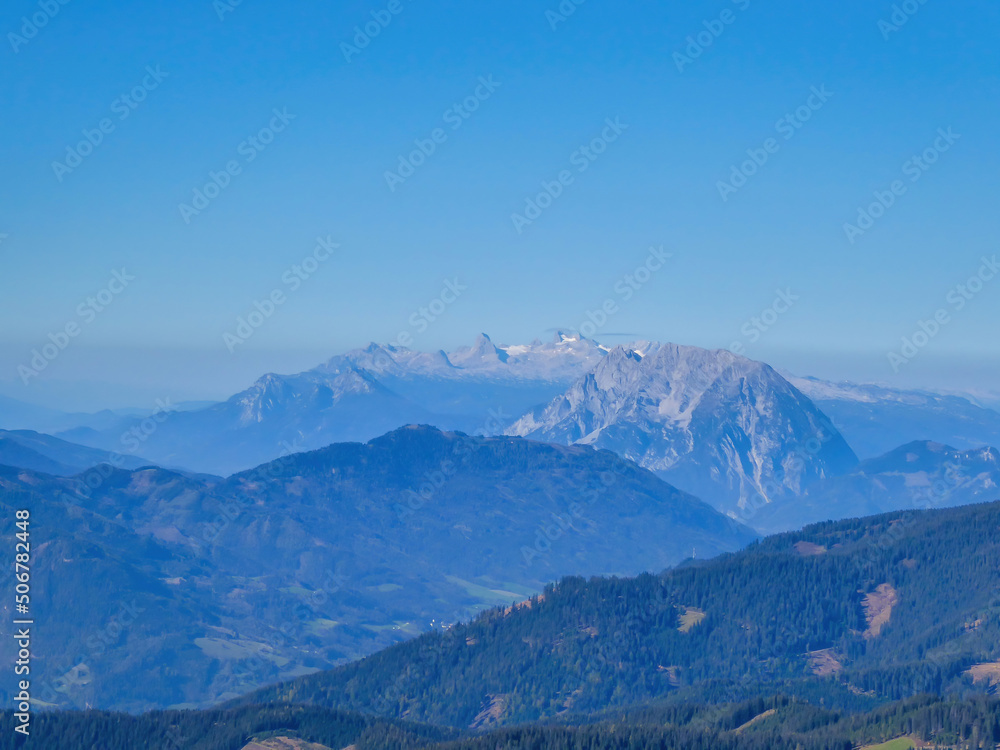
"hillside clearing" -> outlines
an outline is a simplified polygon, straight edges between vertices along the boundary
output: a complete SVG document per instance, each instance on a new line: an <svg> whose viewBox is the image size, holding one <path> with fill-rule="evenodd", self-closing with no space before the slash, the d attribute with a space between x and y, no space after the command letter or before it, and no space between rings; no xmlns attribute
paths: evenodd
<svg viewBox="0 0 1000 750"><path fill-rule="evenodd" d="M864 634L864 638L874 638L878 636L885 625L889 622L893 608L898 602L898 593L889 583L883 583L878 586L875 591L865 595L862 605L864 610L868 627Z"/></svg>

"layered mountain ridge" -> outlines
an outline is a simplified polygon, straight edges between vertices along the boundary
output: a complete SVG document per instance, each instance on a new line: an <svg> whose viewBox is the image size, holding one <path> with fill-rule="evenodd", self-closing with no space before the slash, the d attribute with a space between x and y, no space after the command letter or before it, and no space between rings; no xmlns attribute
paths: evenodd
<svg viewBox="0 0 1000 750"><path fill-rule="evenodd" d="M1000 652L1000 538L1000 502L942 510L897 513L810 526L800 531L769 537L737 553L633 579L564 579L520 607L494 610L471 622L388 649L363 661L259 691L240 702L292 701L462 727L479 727L485 714L493 724L508 725L660 700L680 706L698 702L727 703L773 694L797 695L830 709L857 710L924 693L963 695L995 691Z"/></svg>
<svg viewBox="0 0 1000 750"><path fill-rule="evenodd" d="M602 347L588 339L557 332L551 342L500 348L483 333L471 347L462 347L449 354L444 352L426 353L395 346L374 344L337 356L311 370L294 375L267 374L227 401L198 410L170 413L143 442L142 453L163 466L181 466L195 471L226 475L251 468L291 451L318 449L336 442L366 441L406 424L422 423L479 434L496 433L525 410L558 394L581 372L591 368L604 354ZM58 436L89 446L114 450L128 419L109 428L70 430Z"/></svg>
<svg viewBox="0 0 1000 750"><path fill-rule="evenodd" d="M810 492L817 498L825 484L856 469L855 443L865 458L877 457L905 443L926 440L968 449L1000 444L1000 415L961 397L783 376L767 365L724 351L648 341L610 348L576 334L557 332L550 341L501 346L482 333L472 344L449 351L426 352L376 343L331 358L314 369L295 375L268 374L223 403L161 414L154 423L125 415L102 414L96 425L58 433L61 438L98 450L122 452L122 436L140 427L142 440L136 449L151 463L228 476L293 452L319 449L336 442L366 441L409 423L486 435L511 434L563 444L590 444L616 451L737 518L752 523L755 518L772 530L777 519L806 517L782 509ZM872 511L871 500L857 495L868 491L855 482L835 506L840 514ZM59 474L71 471L11 447L10 462Z"/></svg>
<svg viewBox="0 0 1000 750"><path fill-rule="evenodd" d="M670 567L694 555L704 558L741 548L757 535L615 454L585 446L548 445L512 437L477 437L410 425L365 443L344 443L290 455L225 480L192 477L155 467L129 471L102 466L68 479L0 465L0 505L8 516L28 506L38 541L32 552L32 582L39 593L33 612L45 626L46 647L34 666L37 698L62 707L91 705L128 710L205 704L278 680L359 658L385 646L466 619L485 608L521 600L567 573L628 575ZM14 640L0 639L0 655L13 658Z"/></svg>

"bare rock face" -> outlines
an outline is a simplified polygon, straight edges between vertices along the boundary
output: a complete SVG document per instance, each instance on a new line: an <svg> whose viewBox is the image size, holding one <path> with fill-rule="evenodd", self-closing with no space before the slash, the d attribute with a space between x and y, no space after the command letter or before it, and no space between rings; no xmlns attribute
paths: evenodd
<svg viewBox="0 0 1000 750"><path fill-rule="evenodd" d="M545 441L588 444L615 451L732 515L744 514L748 507L771 503L802 493L811 483L849 471L857 464L857 457L823 413L806 397L769 366L722 350L713 351L671 344L640 343L613 349L594 369L545 406L527 414L511 426L509 433Z"/></svg>

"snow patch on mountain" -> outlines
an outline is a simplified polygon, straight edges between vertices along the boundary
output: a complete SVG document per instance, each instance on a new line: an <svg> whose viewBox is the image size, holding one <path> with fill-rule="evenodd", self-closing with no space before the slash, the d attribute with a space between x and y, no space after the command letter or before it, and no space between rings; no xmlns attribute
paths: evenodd
<svg viewBox="0 0 1000 750"><path fill-rule="evenodd" d="M527 381L556 381L568 383L597 364L606 353L594 340L558 332L553 339L546 343L536 340L526 345L496 345L486 333L479 335L471 346L460 347L449 353L442 351L428 354L397 346L375 344L337 356L315 369L315 373L336 373L348 368L362 369L377 374L402 378L429 377L456 380L484 378Z"/></svg>
<svg viewBox="0 0 1000 750"><path fill-rule="evenodd" d="M815 378L792 378L791 382L814 401L831 419L860 456L867 458L881 455L903 444L918 440L933 441L954 446L958 449L975 449L985 445L1000 445L1000 412L985 407L962 395L940 393L924 390L905 390L877 384L832 383Z"/></svg>

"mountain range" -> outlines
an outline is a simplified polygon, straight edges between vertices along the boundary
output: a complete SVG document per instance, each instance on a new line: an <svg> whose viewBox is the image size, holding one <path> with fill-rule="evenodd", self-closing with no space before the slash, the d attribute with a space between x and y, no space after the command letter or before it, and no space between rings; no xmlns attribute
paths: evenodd
<svg viewBox="0 0 1000 750"><path fill-rule="evenodd" d="M83 750L99 746L108 750L337 750L512 750L562 748L569 750L712 749L741 750L851 750L860 746L986 748L1000 742L1000 701L988 697L1000 680L999 502L943 510L896 513L837 523L824 523L757 542L744 551L632 578L565 578L520 604L491 609L473 620L389 648L362 661L256 691L222 707L198 711L156 711L137 716L91 711L39 712L31 726L36 746ZM0 711L0 747L16 748L14 711ZM75 685L92 677L80 662Z"/></svg>
<svg viewBox="0 0 1000 750"><path fill-rule="evenodd" d="M8 514L29 506L37 533L31 569L47 646L37 659L36 696L50 707L187 708L233 699L261 706L310 704L315 710L377 713L388 725L346 720L351 732L398 733L416 746L451 736L449 726L478 731L528 721L556 721L654 701L732 702L779 694L841 710L867 710L920 693L974 692L999 674L1000 592L993 578L1000 478L997 413L957 396L797 378L728 351L646 342L610 347L561 332L549 343L499 347L483 334L471 346L434 354L372 344L297 375L267 375L223 403L81 415L37 412L0 400L0 413L66 427L52 435L25 429L0 430L0 503ZM435 725L425 735L391 722L414 719ZM3 639L0 654L13 660L12 639Z"/></svg>
<svg viewBox="0 0 1000 750"><path fill-rule="evenodd" d="M724 351L646 342L608 348L584 337L559 332L550 342L500 346L483 333L471 346L425 354L402 347L375 344L334 357L314 369L295 375L266 374L248 389L218 404L163 408L154 413L104 412L94 415L64 415L62 423L76 426L55 433L62 441L124 457L123 467L152 463L169 468L222 476L246 470L291 452L319 449L336 442L366 441L406 424L430 424L442 429L487 435L512 434L548 442L590 444L615 451L730 515L770 531L788 528L786 522L820 520L820 504L800 505L801 497L822 498L829 484L843 493L829 507L845 518L907 503L919 507L918 485L909 485L889 504L872 503L880 483L832 481L858 472L858 455L872 460L913 442L937 442L964 451L1000 445L1000 414L958 396L783 376L765 364ZM62 461L58 451L46 453L50 465L11 444L7 454L9 464L65 475L81 465L77 459ZM0 416L14 408L0 401ZM47 412L41 422L58 418Z"/></svg>
<svg viewBox="0 0 1000 750"><path fill-rule="evenodd" d="M88 469L101 464L117 463L123 468L137 468L153 463L139 457L128 455L116 457L111 452L79 445L48 435L28 430L0 430L0 465L17 467L59 476L70 476L82 473Z"/></svg>
<svg viewBox="0 0 1000 750"><path fill-rule="evenodd" d="M766 533L793 530L818 521L872 515L896 510L944 508L993 500L1000 496L1000 451L992 447L964 450L929 441L916 441L900 447L882 456L861 462L854 470L813 486L793 503L767 505L752 509L744 520L759 531Z"/></svg>
<svg viewBox="0 0 1000 750"><path fill-rule="evenodd" d="M1000 679L1000 502L944 510L905 512L810 526L800 531L769 537L737 553L631 579L563 579L519 607L492 610L471 622L395 646L362 661L264 689L241 700L238 704L289 701L468 728L511 725L658 701L675 704L730 703L781 693L840 711L860 711L922 693L960 695L993 690Z"/></svg>
<svg viewBox="0 0 1000 750"><path fill-rule="evenodd" d="M519 419L508 432L550 442L590 444L612 450L728 512L738 512L754 501L768 504L805 491L812 483L850 471L858 459L830 421L804 396L769 366L722 350L645 343L634 347L616 347L590 372L547 405Z"/></svg>
<svg viewBox="0 0 1000 750"><path fill-rule="evenodd" d="M1000 445L1000 412L980 405L967 397L916 390L902 390L879 385L861 385L845 382L833 383L815 379L790 376L789 381L826 413L861 458L872 458L887 453L901 445L918 440L938 442L963 450Z"/></svg>
<svg viewBox="0 0 1000 750"><path fill-rule="evenodd" d="M605 351L591 341L558 333L552 342L499 348L482 334L473 345L451 352L422 353L400 347L376 344L335 357L313 369L296 375L265 374L246 390L207 408L169 414L142 438L141 452L161 465L223 475L245 470L293 450L314 450L336 442L366 441L403 425L423 423L474 433L495 433L528 408L557 394L577 376L597 363ZM140 420L132 419L99 429L83 426L59 433L59 437L93 447L121 451L121 434Z"/></svg>
<svg viewBox="0 0 1000 750"><path fill-rule="evenodd" d="M72 478L0 466L0 505L11 518L17 508L31 507L36 543L32 560L33 587L41 592L34 616L45 625L46 648L37 657L36 695L45 702L63 707L93 705L129 710L202 704L244 692L263 683L333 666L429 630L445 628L493 605L521 600L566 574L627 575L670 567L692 556L709 557L746 546L757 535L612 452L581 446L554 446L511 437L476 437L424 427L407 427L367 443L336 444L315 452L296 453L224 480L185 475L155 467L129 471L102 465ZM0 654L12 657L13 639L0 643Z"/></svg>

